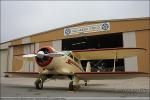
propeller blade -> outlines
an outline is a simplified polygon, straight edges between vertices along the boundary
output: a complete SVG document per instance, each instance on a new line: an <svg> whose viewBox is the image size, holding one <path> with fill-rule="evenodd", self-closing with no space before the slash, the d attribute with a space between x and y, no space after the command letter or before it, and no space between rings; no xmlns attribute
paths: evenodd
<svg viewBox="0 0 150 100"><path fill-rule="evenodd" d="M35 54L26 54L28 55L23 55L23 58L32 58L38 56Z"/></svg>
<svg viewBox="0 0 150 100"><path fill-rule="evenodd" d="M59 57L64 56L64 53L62 52L55 52L53 53L45 54L45 56L54 57Z"/></svg>
<svg viewBox="0 0 150 100"><path fill-rule="evenodd" d="M28 55L23 55L23 59L26 61L32 61L33 62L35 57L38 55L34 54L26 54Z"/></svg>
<svg viewBox="0 0 150 100"><path fill-rule="evenodd" d="M31 54L23 55L23 58L33 58L37 56L39 58L43 58L44 56L51 57L60 57L66 55L62 52L57 52L45 54L44 53L43 51L40 51L36 54Z"/></svg>

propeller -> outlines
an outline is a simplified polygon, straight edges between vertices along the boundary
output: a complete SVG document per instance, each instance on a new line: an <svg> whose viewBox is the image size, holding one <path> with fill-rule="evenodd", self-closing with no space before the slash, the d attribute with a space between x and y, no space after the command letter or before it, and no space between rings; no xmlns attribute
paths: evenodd
<svg viewBox="0 0 150 100"><path fill-rule="evenodd" d="M49 57L60 57L66 55L62 52L58 52L50 53L45 54L43 51L40 51L36 54L31 54L23 55L24 58L33 58L34 57L43 58L44 56Z"/></svg>
<svg viewBox="0 0 150 100"><path fill-rule="evenodd" d="M51 47L44 47L40 49L39 50L37 53L33 54L22 55L24 56L22 57L28 60L31 60L31 62L34 57L36 61L39 66L44 67L50 64L53 58L56 57L60 57L65 55L65 53L64 52L60 52L56 51Z"/></svg>

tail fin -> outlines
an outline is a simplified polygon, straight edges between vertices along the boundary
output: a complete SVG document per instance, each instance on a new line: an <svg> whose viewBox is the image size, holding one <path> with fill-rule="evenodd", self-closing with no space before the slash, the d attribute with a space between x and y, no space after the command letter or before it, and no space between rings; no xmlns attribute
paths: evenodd
<svg viewBox="0 0 150 100"><path fill-rule="evenodd" d="M91 67L90 62L87 62L86 68L86 72L91 72Z"/></svg>

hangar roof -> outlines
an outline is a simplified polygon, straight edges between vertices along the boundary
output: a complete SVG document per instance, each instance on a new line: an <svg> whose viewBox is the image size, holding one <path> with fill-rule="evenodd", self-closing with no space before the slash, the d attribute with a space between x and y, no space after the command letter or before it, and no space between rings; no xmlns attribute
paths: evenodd
<svg viewBox="0 0 150 100"><path fill-rule="evenodd" d="M61 29L65 28L78 26L82 25L86 25L94 23L109 22L117 22L130 21L143 20L150 21L150 17L144 17L140 18L133 18L121 19L117 19L103 20L88 21L86 21L78 23L65 26L53 29L38 33L37 33L23 37L15 39L5 42L1 43L1 46L3 44L12 42L17 41L21 39L28 38L28 37L32 37L43 34L47 33ZM150 26L149 24L148 26ZM149 27L148 29L150 29Z"/></svg>

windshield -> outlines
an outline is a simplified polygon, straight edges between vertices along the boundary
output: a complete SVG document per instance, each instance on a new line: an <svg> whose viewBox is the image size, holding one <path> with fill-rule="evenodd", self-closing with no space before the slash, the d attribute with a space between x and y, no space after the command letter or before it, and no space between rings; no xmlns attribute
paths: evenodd
<svg viewBox="0 0 150 100"><path fill-rule="evenodd" d="M61 51L66 54L65 55L69 56L71 53L71 51Z"/></svg>

